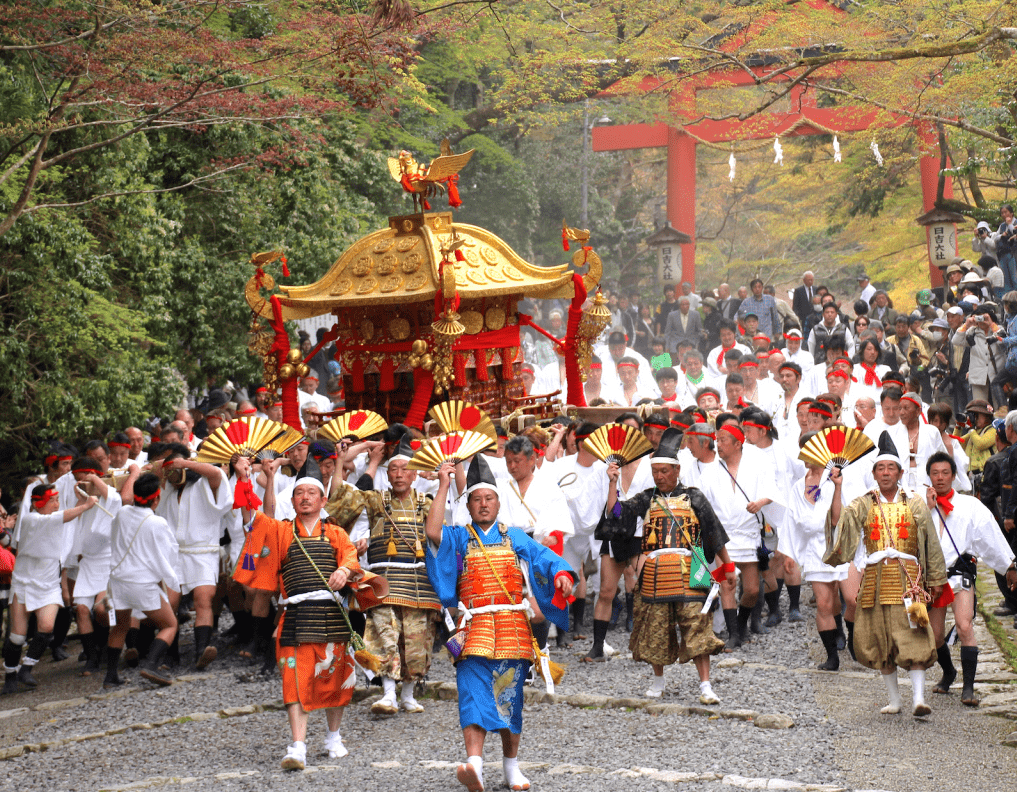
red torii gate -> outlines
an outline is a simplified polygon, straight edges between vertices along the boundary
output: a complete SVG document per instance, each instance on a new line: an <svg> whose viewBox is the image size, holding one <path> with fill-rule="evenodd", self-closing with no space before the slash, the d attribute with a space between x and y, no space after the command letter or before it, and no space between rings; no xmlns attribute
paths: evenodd
<svg viewBox="0 0 1017 792"><path fill-rule="evenodd" d="M693 241L682 245L682 280L695 285L696 175L697 140L714 143L773 138L778 136L821 135L864 131L876 127L895 127L914 122L909 118L885 114L866 106L847 106L824 108L816 106L814 93L805 86L797 85L789 92L790 106L800 108L794 113L764 113L745 120L706 120L684 126L680 119L696 117L696 95L699 89L715 87L733 87L756 85L751 76L741 69L715 73L686 89L684 95L671 103L672 111L679 120L677 127L666 123L595 126L592 135L593 151L615 151L642 148L667 148L667 219L674 228L691 236ZM931 211L936 201L940 162L938 138L933 127L922 124L918 129L922 150L919 165L923 196L923 212ZM942 271L930 261L930 277L934 286L942 284ZM648 79L639 84L639 91L647 91L659 87L659 80ZM947 179L943 198L952 198L952 183ZM757 67L752 70L761 76L765 69ZM947 262L956 252L956 248L946 257Z"/></svg>

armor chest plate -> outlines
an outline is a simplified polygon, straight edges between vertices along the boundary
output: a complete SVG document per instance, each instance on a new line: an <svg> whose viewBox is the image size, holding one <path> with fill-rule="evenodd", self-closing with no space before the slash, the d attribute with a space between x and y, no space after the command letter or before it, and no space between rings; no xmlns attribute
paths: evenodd
<svg viewBox="0 0 1017 792"><path fill-rule="evenodd" d="M315 599L287 606L280 634L280 645L293 646L304 643L347 642L350 637L349 629L337 603L330 599ZM338 568L335 549L323 534L299 540L294 536L282 566L281 575L287 597L326 589L326 583L322 581L322 576L327 580Z"/></svg>
<svg viewBox="0 0 1017 792"><path fill-rule="evenodd" d="M904 553L918 558L918 538L912 513L906 502L881 503L875 500L869 511L865 525L864 546L867 555L893 548ZM859 594L860 607L868 608L876 605L900 605L905 591L905 569L911 578L917 580L921 572L916 561L889 559L866 567Z"/></svg>

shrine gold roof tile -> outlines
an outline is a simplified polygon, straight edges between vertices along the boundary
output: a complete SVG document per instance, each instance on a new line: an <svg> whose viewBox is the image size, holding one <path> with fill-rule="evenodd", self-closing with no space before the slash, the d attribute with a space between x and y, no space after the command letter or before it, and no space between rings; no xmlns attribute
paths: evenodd
<svg viewBox="0 0 1017 792"><path fill-rule="evenodd" d="M443 258L442 248L451 242L454 232L462 244L459 250L465 260L459 261L449 254L454 273L456 291L465 300L512 295L531 297L571 299L573 295L572 268L568 264L552 267L537 267L525 261L496 235L480 227L456 222L450 212L391 217L387 228L370 233L351 245L319 281L305 286L279 286L284 319L306 318L329 313L338 308L379 306L431 301L440 288L439 266ZM271 309L252 280L248 285L247 301L262 316L271 317ZM583 277L588 289L600 280L600 259L591 253L589 272Z"/></svg>

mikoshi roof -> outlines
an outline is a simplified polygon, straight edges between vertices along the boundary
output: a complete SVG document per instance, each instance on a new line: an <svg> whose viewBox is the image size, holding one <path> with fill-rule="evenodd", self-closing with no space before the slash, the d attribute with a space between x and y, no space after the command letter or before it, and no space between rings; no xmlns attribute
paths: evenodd
<svg viewBox="0 0 1017 792"><path fill-rule="evenodd" d="M575 270L567 264L542 268L526 262L495 234L477 226L455 222L451 211L391 217L387 228L370 233L351 245L320 280L307 286L279 286L283 318L291 320L327 314L337 308L378 306L431 301L442 287L438 267L445 258L445 296L450 297L456 292L465 300L512 295L543 298L571 299L574 294L572 276ZM602 268L599 257L591 251L576 250L572 260L574 265L590 264L583 278L588 291L599 282ZM254 311L271 319L271 305L261 295L256 277L247 283L246 299ZM455 240L464 259L458 262L454 253L444 253ZM270 276L262 276L261 287L270 291L275 284Z"/></svg>

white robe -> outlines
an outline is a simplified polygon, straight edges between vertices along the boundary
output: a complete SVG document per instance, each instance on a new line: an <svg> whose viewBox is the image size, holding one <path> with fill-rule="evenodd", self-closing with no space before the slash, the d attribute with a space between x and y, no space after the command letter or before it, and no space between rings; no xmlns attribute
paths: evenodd
<svg viewBox="0 0 1017 792"><path fill-rule="evenodd" d="M545 463L544 468L549 468L550 475L559 482L559 486L567 501L575 534L566 540L563 557L573 569L579 569L588 554L593 552L593 535L606 504L609 483L606 474L606 464L598 460L585 467L578 463L578 455L569 455L561 458L552 463Z"/></svg>
<svg viewBox="0 0 1017 792"><path fill-rule="evenodd" d="M947 569L957 561L959 554L969 553L994 571L1003 575L1014 559L1014 553L991 513L978 499L971 496L955 493L952 498L954 508L948 516L939 509L933 509L932 513ZM961 589L961 575L956 575L949 578L950 584L956 592Z"/></svg>
<svg viewBox="0 0 1017 792"><path fill-rule="evenodd" d="M500 502L498 521L508 526L520 528L538 541L543 541L555 531L560 531L567 537L573 536L575 532L567 499L557 483L560 476L555 476L550 469L545 473L542 467L536 471L525 493L520 497L518 486L514 480L498 483Z"/></svg>
<svg viewBox="0 0 1017 792"><path fill-rule="evenodd" d="M761 513L775 529L783 520L785 495L778 487L773 468L759 449L746 445L743 450L736 477L737 483L741 489L733 484L731 476L721 459L716 466L708 466L704 471L700 487L713 507L718 518L728 534L729 540L726 546L732 561L740 563L753 563L757 561L756 549L761 545L761 524L757 516L747 511L747 503L768 497L773 502L764 507Z"/></svg>
<svg viewBox="0 0 1017 792"><path fill-rule="evenodd" d="M22 515L18 552L12 576L11 593L31 612L48 605L63 605L61 589L61 565L64 555L62 540L65 526L63 511L57 511L46 516L33 510Z"/></svg>
<svg viewBox="0 0 1017 792"><path fill-rule="evenodd" d="M157 507L157 514L165 519L174 533L179 547L179 557L177 571L182 594L188 593L198 586L207 585L216 586L219 576L219 554L222 518L233 507L232 493L228 492L228 481L224 476L215 495L206 477L202 477L197 481L187 485L178 501L178 490L171 485L166 487Z"/></svg>
<svg viewBox="0 0 1017 792"><path fill-rule="evenodd" d="M660 396L660 392L655 380L653 368L645 357L630 347L626 347L623 357L630 357L637 361L639 365L637 383L637 390L647 398L655 399ZM621 393L621 384L617 372L615 359L610 355L609 348L605 345L595 347L595 354L602 360L602 383L610 385L613 393Z"/></svg>
<svg viewBox="0 0 1017 792"><path fill-rule="evenodd" d="M726 372L722 372L718 363L718 359L722 354L724 346L720 345L713 348L706 357L705 364L709 375L722 381L726 376ZM753 351L746 346L736 342L733 348L741 353L743 357L751 356ZM723 389L721 391L723 395Z"/></svg>
<svg viewBox="0 0 1017 792"><path fill-rule="evenodd" d="M109 596L116 610L156 611L166 597L160 588L160 584L173 591L179 591L181 586L176 569L179 563L178 546L174 533L165 519L148 508L131 505L120 509L111 525L111 566L109 584Z"/></svg>
<svg viewBox="0 0 1017 792"><path fill-rule="evenodd" d="M74 603L91 605L96 595L105 591L109 576L111 545L111 525L113 519L122 506L122 501L118 492L112 487L108 487L107 497L98 500L97 505L87 511L79 517L75 541L75 556L80 555L78 574L74 590ZM109 511L113 516L108 515L103 509Z"/></svg>
<svg viewBox="0 0 1017 792"><path fill-rule="evenodd" d="M825 525L827 514L832 506L835 487L827 480L823 482L815 504L809 502L805 495L805 479L804 474L791 485L785 515L779 530L778 551L794 559L801 566L805 582L832 582L844 580L848 577L848 562L834 567L822 562L826 551Z"/></svg>

